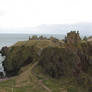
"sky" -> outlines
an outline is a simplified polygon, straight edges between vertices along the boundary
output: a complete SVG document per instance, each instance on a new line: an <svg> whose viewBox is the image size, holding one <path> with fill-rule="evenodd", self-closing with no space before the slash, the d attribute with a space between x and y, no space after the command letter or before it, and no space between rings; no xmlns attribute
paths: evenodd
<svg viewBox="0 0 92 92"><path fill-rule="evenodd" d="M38 26L46 24L50 25L55 24L69 24L84 23L92 23L92 0L0 0L0 32L7 32L11 33L13 32L15 33L20 32L24 33L29 32L31 33L32 32L32 28L38 27ZM28 30L23 30L21 29L25 28ZM40 30L39 31L40 33Z"/></svg>

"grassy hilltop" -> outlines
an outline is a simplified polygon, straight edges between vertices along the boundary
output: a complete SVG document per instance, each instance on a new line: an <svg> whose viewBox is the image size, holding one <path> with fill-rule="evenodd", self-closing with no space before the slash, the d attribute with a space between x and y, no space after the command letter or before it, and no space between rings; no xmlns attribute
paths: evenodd
<svg viewBox="0 0 92 92"><path fill-rule="evenodd" d="M14 45L8 48L7 47L3 47L1 52L2 52L3 55L6 55L6 59L3 64L7 75L7 79L1 81L0 84L0 92L91 92L92 90L92 42L90 42L86 40L81 40L81 39L78 32L73 31L69 33L68 33L64 40L62 41L52 37L49 39L42 37L42 36L38 38L35 36L34 36L27 41L22 41L18 42Z"/></svg>

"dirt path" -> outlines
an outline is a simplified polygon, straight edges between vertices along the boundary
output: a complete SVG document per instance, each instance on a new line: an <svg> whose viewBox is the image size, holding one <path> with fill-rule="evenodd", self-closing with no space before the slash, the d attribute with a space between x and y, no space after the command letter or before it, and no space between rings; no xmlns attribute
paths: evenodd
<svg viewBox="0 0 92 92"><path fill-rule="evenodd" d="M35 66L36 68L36 65L39 63L37 62L34 64L33 65L31 69L32 73L40 85L41 86L46 90L49 92L53 92L41 81L43 80L39 80L35 75L32 70Z"/></svg>
<svg viewBox="0 0 92 92"><path fill-rule="evenodd" d="M46 85L45 86L41 80L39 80L39 84L45 89L49 92L52 92Z"/></svg>

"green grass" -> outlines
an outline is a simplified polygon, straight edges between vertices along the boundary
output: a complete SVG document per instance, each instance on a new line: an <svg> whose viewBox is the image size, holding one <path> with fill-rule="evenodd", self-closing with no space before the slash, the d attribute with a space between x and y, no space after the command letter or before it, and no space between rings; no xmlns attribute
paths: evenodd
<svg viewBox="0 0 92 92"><path fill-rule="evenodd" d="M11 86L15 85L15 80L14 80L10 79L12 80L7 80L3 82L0 82L0 87L13 87Z"/></svg>
<svg viewBox="0 0 92 92"><path fill-rule="evenodd" d="M68 88L68 92L78 92L76 88L72 87L70 88Z"/></svg>

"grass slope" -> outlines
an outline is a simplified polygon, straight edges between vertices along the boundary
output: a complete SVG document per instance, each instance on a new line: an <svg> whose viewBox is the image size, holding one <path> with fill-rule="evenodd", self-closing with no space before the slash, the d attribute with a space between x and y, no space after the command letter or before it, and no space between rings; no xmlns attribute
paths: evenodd
<svg viewBox="0 0 92 92"><path fill-rule="evenodd" d="M29 40L27 41L22 41L18 42L13 46L24 46L22 45L27 46L35 46L39 48L45 48L49 46L56 47L54 46L59 46L59 45L55 43L50 40Z"/></svg>

